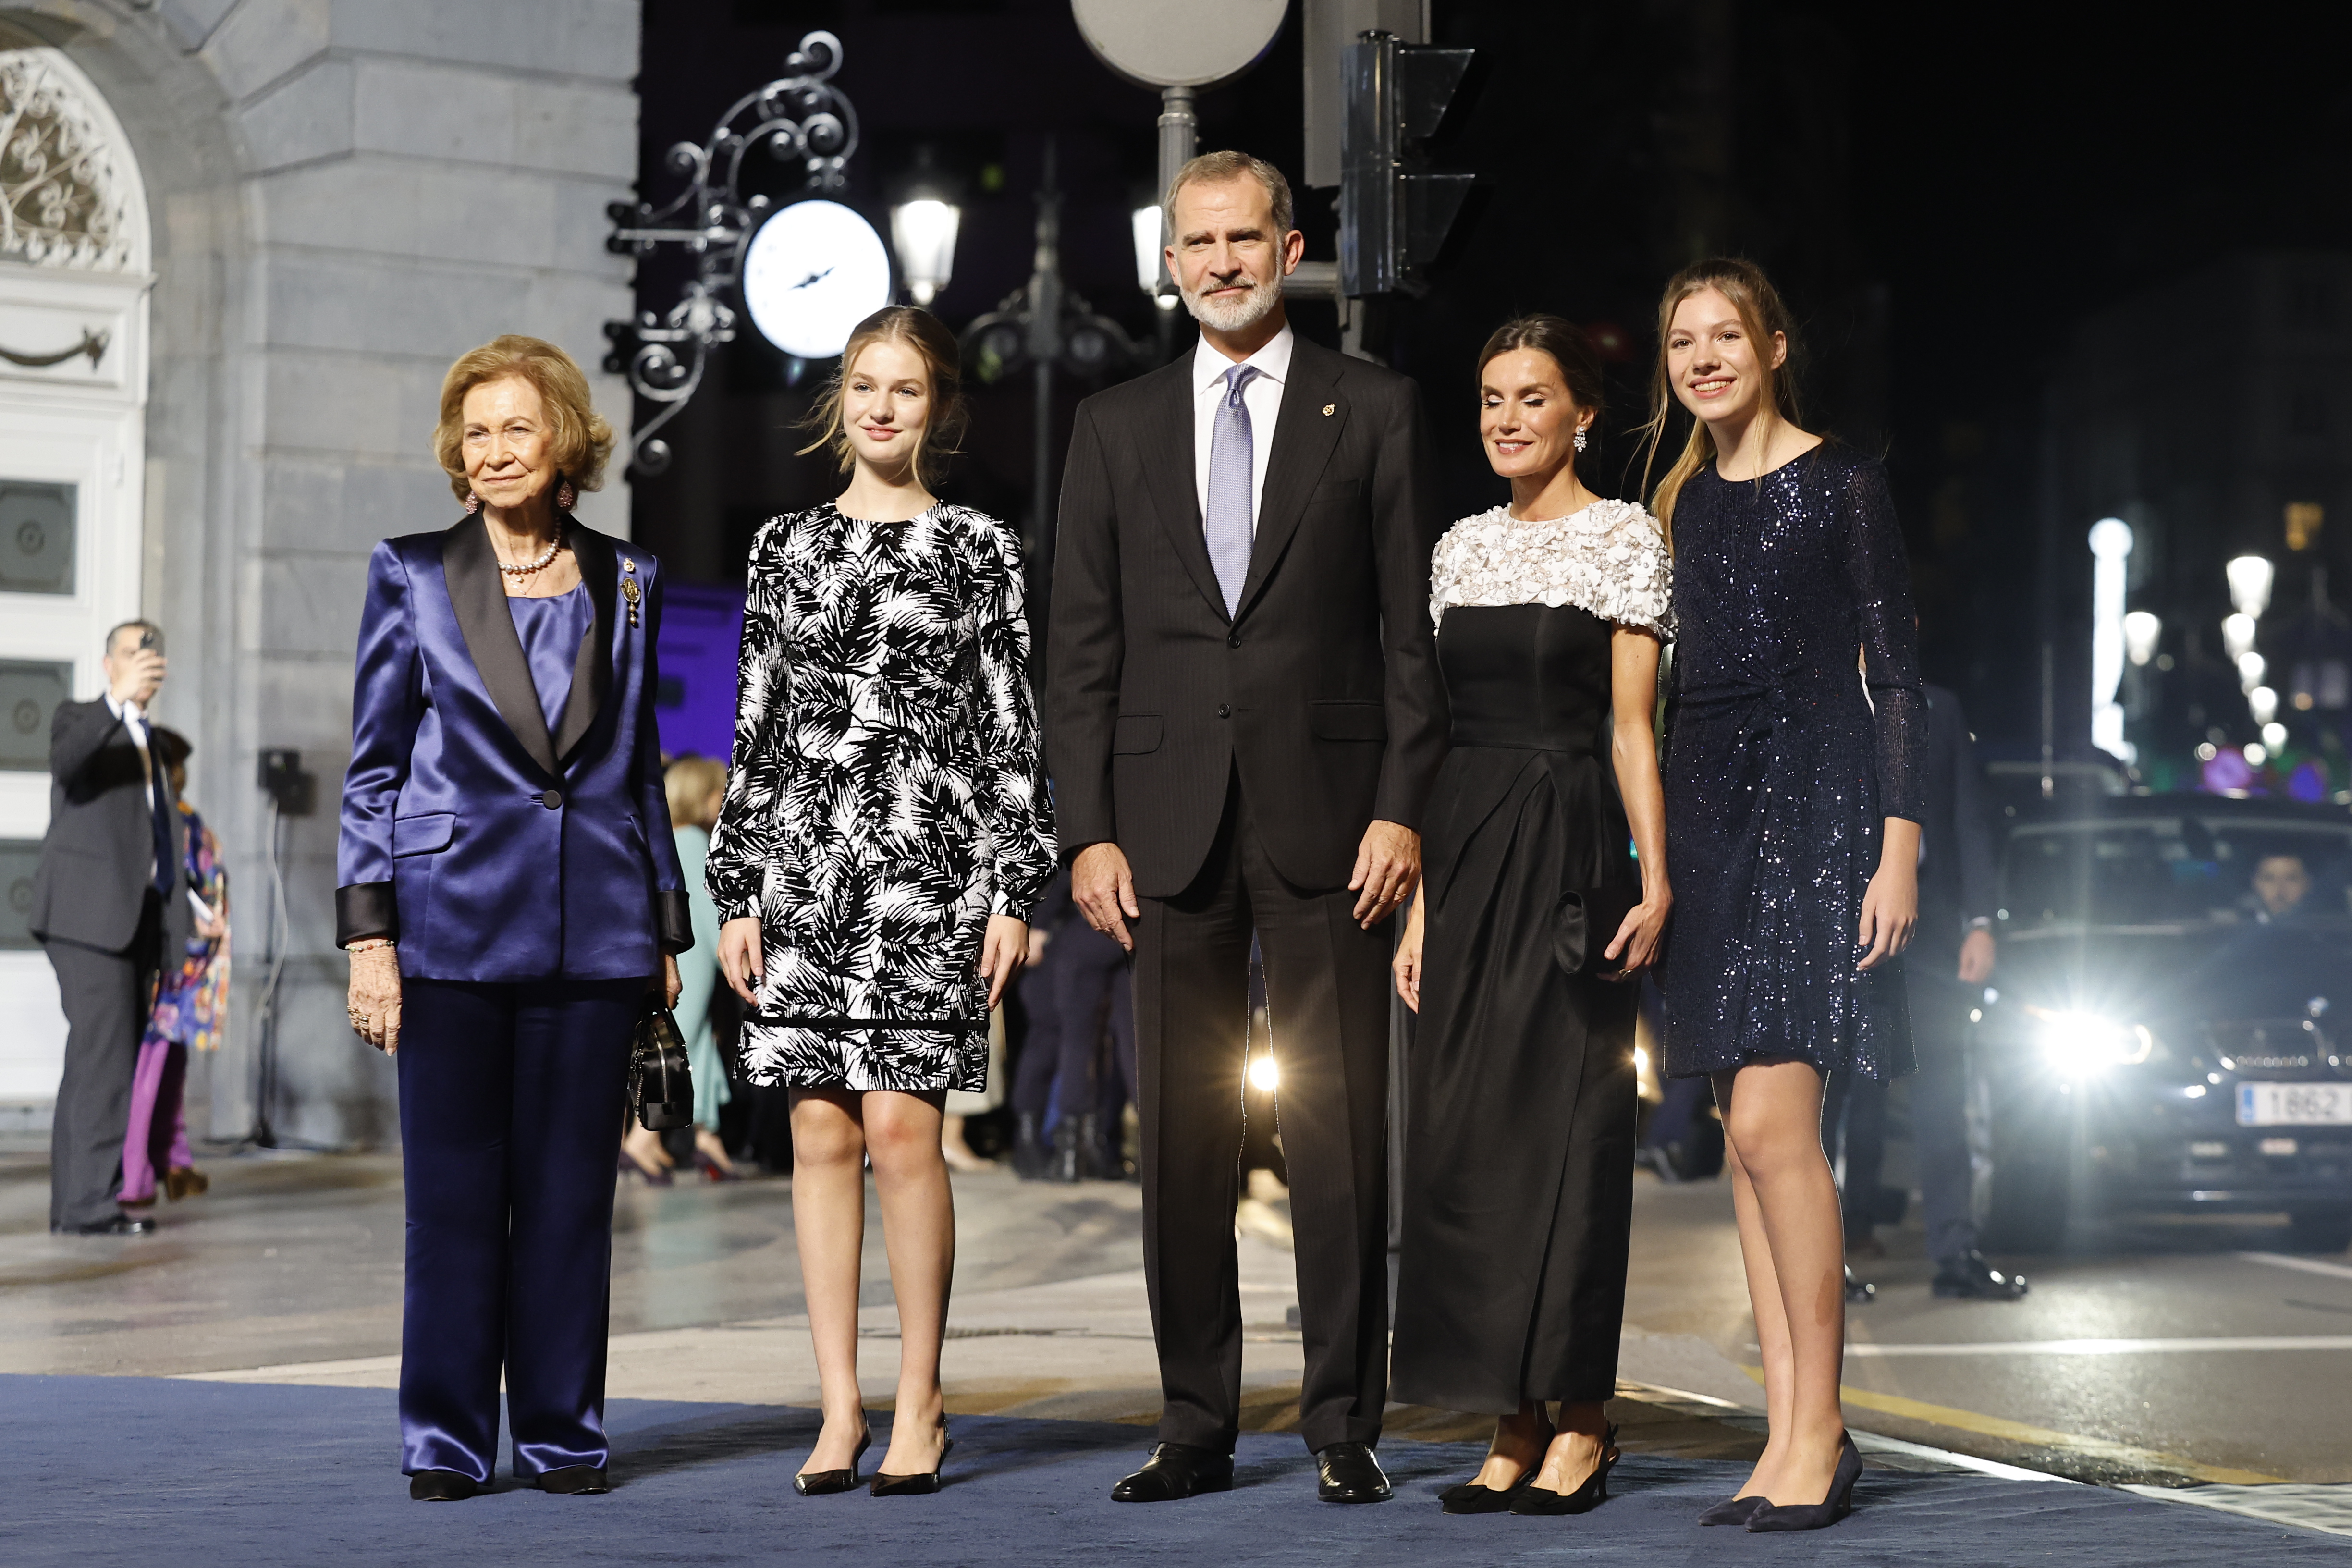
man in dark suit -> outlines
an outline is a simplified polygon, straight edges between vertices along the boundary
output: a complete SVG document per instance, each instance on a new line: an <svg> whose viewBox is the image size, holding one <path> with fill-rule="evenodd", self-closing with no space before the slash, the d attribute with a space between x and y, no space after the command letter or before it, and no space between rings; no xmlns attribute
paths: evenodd
<svg viewBox="0 0 2352 1568"><path fill-rule="evenodd" d="M1260 160L1223 152L1188 163L1168 192L1169 266L1202 331L1197 352L1081 405L1065 474L1050 631L1048 749L1061 839L1083 917L1134 949L1146 1268L1163 1379L1164 1408L1153 1459L1113 1490L1119 1500L1164 1500L1231 1485L1242 1338L1234 1235L1251 942L1263 951L1280 1074L1281 1131L1290 1174L1305 1361L1299 1422L1328 1500L1379 1501L1391 1491L1374 1457L1387 1380L1384 1118L1391 942L1384 923L1418 879L1421 811L1445 748L1445 709L1428 609L1430 556L1439 529L1421 399L1409 379L1294 337L1284 318L1280 282L1303 253L1286 180Z"/></svg>
<svg viewBox="0 0 2352 1568"><path fill-rule="evenodd" d="M1911 1086L1911 1116L1928 1250L1938 1268L1932 1288L1936 1296L2015 1300L2029 1288L2023 1278L1994 1268L1979 1251L1971 1207L1972 1171L1966 1133L1968 1018L1995 965L1996 857L1981 770L1959 700L1950 689L1928 684L1928 758L1916 934L1905 960L1918 1068Z"/></svg>
<svg viewBox="0 0 2352 1568"><path fill-rule="evenodd" d="M160 632L150 623L133 620L110 632L102 662L108 690L99 700L59 704L52 720L50 818L36 878L29 924L55 970L69 1029L52 1130L51 1230L90 1235L139 1235L154 1230L152 1219L130 1216L116 1203L132 1078L150 988L163 952L181 952L193 923L185 877L184 828L167 769L150 745L146 709L166 675Z"/></svg>

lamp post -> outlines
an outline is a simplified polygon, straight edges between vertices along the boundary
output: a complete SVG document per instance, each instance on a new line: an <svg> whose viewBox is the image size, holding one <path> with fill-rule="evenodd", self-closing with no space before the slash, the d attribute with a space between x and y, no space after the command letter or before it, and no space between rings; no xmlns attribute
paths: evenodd
<svg viewBox="0 0 2352 1568"><path fill-rule="evenodd" d="M1033 375L1033 480L1029 512L1024 530L1032 625L1044 625L1051 577L1053 459L1052 415L1055 370L1090 380L1137 358L1139 349L1117 322L1096 313L1084 299L1066 289L1061 270L1059 242L1062 195L1057 183L1055 145L1049 136L1045 146L1043 175L1037 194L1033 273L1024 286L966 327L961 338L966 361L982 382L992 384L1026 369Z"/></svg>
<svg viewBox="0 0 2352 1568"><path fill-rule="evenodd" d="M915 168L899 184L890 211L892 247L897 255L903 281L913 303L926 309L950 280L961 213L955 184L934 167L929 147L917 149Z"/></svg>

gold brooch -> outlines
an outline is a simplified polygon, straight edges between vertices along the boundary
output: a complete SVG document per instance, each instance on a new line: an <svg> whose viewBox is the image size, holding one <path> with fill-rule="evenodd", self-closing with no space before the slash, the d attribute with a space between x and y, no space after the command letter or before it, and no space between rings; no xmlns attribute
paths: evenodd
<svg viewBox="0 0 2352 1568"><path fill-rule="evenodd" d="M641 593L636 579L633 576L626 576L622 580L621 586L627 602L628 625L634 628L639 625L638 613Z"/></svg>
<svg viewBox="0 0 2352 1568"><path fill-rule="evenodd" d="M1327 417L1333 416L1336 412L1337 404L1328 404L1323 406L1321 413Z"/></svg>

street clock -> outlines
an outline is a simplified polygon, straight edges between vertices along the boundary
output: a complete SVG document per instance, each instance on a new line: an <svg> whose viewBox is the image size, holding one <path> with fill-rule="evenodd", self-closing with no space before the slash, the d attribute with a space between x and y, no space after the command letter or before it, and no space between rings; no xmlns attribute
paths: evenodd
<svg viewBox="0 0 2352 1568"><path fill-rule="evenodd" d="M782 352L807 360L838 356L857 323L891 302L891 267L883 241L866 219L847 206L829 200L809 199L781 207L755 233L745 254L740 288L746 306L759 331Z"/></svg>

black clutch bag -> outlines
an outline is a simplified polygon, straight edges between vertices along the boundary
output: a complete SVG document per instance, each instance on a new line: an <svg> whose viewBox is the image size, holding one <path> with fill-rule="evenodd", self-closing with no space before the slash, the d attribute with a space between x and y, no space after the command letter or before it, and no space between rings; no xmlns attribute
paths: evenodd
<svg viewBox="0 0 2352 1568"><path fill-rule="evenodd" d="M1631 910L1642 902L1640 889L1619 886L1571 890L1563 895L1554 913L1553 957L1564 973L1590 975L1602 980L1622 981L1627 977L1622 968L1602 955Z"/></svg>
<svg viewBox="0 0 2352 1568"><path fill-rule="evenodd" d="M648 993L634 1036L631 1066L631 1100L639 1125L657 1133L684 1128L692 1123L694 1097L685 1042L670 1011L658 993Z"/></svg>

